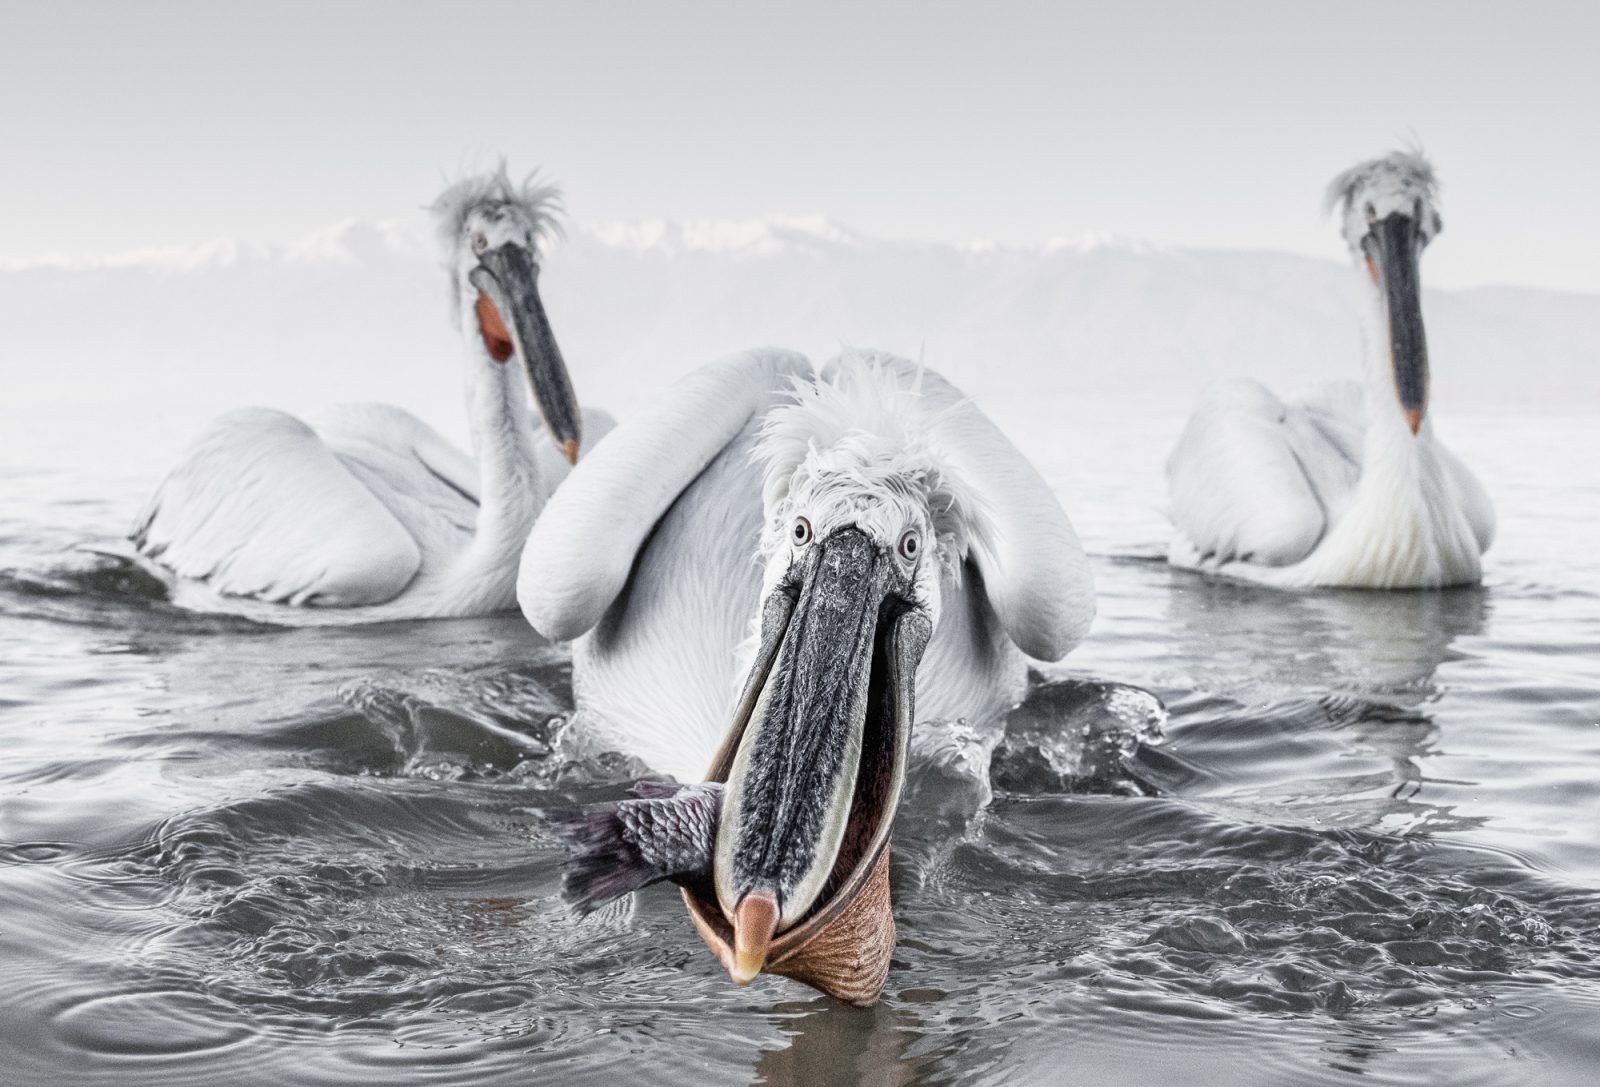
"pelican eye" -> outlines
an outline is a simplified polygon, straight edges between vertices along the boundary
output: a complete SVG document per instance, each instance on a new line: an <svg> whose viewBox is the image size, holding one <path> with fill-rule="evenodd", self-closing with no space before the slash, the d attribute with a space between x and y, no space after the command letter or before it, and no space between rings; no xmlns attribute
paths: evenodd
<svg viewBox="0 0 1600 1087"><path fill-rule="evenodd" d="M475 231L472 235L471 240L471 244L474 254L481 256L485 252L488 247L487 239L483 232L479 231Z"/></svg>
<svg viewBox="0 0 1600 1087"><path fill-rule="evenodd" d="M803 546L811 542L813 535L813 529L809 520L805 516L800 516L795 519L791 529L791 540L795 546Z"/></svg>
<svg viewBox="0 0 1600 1087"><path fill-rule="evenodd" d="M914 530L908 530L901 537L897 546L897 553L903 558L909 561L916 558L920 550L920 539L918 533Z"/></svg>

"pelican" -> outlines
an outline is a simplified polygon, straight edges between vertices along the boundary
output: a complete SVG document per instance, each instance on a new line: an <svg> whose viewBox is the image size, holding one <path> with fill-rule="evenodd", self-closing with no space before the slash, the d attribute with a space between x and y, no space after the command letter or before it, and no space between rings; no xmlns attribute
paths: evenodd
<svg viewBox="0 0 1600 1087"><path fill-rule="evenodd" d="M191 445L137 517L131 536L139 553L169 574L175 602L202 610L229 611L291 624L481 615L508 609L514 603L517 557L539 510L579 453L584 431L567 370L538 294L539 246L554 229L560 193L534 177L514 185L502 163L497 171L459 181L444 191L431 208L447 260L455 320L465 341L466 399L476 462L411 413L380 403L340 404L306 421L268 408L241 408L218 417ZM539 441L521 381L508 363L518 355L552 444ZM611 425L602 413L590 413L591 440Z"/></svg>
<svg viewBox="0 0 1600 1087"><path fill-rule="evenodd" d="M1381 589L1434 588L1479 582L1482 555L1494 538L1494 513L1487 493L1468 468L1437 440L1428 410L1430 374L1421 309L1419 262L1423 250L1441 229L1433 168L1419 152L1396 152L1357 165L1337 176L1328 189L1328 209L1337 212L1359 278L1365 346L1364 381L1324 382L1285 404L1258 382L1241 378L1208 388L1168 460L1167 471L1174 533L1168 559L1173 565L1286 587L1334 586Z"/></svg>
<svg viewBox="0 0 1600 1087"><path fill-rule="evenodd" d="M849 352L818 371L800 355L765 349L712 363L685 379L652 413L621 427L576 469L532 532L522 557L517 598L530 625L550 639L573 640L577 720L610 749L625 752L690 786L652 786L608 813L578 823L568 839L590 850L578 897L591 904L665 877L681 883L696 925L737 983L748 983L761 969L797 978L845 999L867 1004L881 991L893 942L885 850L909 759L928 725L959 720L994 732L1025 691L1028 657L1057 661L1084 637L1095 609L1087 559L1065 512L1038 473L974 405L935 373L889 355ZM623 825L660 830L648 844Z"/></svg>

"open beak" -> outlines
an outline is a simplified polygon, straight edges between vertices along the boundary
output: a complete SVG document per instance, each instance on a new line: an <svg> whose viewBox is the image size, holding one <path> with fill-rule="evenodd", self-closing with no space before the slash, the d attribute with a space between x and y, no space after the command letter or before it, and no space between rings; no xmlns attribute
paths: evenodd
<svg viewBox="0 0 1600 1087"><path fill-rule="evenodd" d="M510 243L482 253L479 266L470 272L469 281L480 292L474 309L485 346L493 360L504 365L514 353L521 357L535 401L552 438L570 462L575 463L581 443L581 416L566 366L551 329L537 287L538 267L529 249Z"/></svg>
<svg viewBox="0 0 1600 1087"><path fill-rule="evenodd" d="M685 892L696 923L736 982L746 984L763 970L800 978L846 999L870 1003L881 987L893 941L884 855L905 778L916 669L931 633L931 622L909 599L910 578L859 529L844 528L808 547L789 580L772 592L763 608L760 646L731 728L710 776L727 787L715 840L712 900ZM846 977L862 963L872 964L865 977Z"/></svg>
<svg viewBox="0 0 1600 1087"><path fill-rule="evenodd" d="M1374 222L1362 243L1368 266L1386 300L1392 364L1397 395L1412 434L1419 431L1427 407L1429 375L1426 341L1421 311L1419 266L1420 247L1416 220L1395 212Z"/></svg>

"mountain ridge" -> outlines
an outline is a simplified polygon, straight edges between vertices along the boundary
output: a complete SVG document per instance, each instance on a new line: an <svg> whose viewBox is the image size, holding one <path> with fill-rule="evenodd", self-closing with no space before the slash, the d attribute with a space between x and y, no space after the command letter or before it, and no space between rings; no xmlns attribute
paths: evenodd
<svg viewBox="0 0 1600 1087"><path fill-rule="evenodd" d="M926 360L981 400L1092 401L1183 411L1209 379L1249 374L1286 396L1304 383L1359 374L1358 275L1341 261L1274 251L1184 250L1100 234L1020 246L876 240L820 215L617 227L576 224L543 261L541 293L581 398L624 414L651 401L672 379L704 361L750 346L776 344L825 359L845 345L880 348ZM131 416L179 434L192 433L208 413L246 402L306 411L335 400L380 399L409 408L448 432L459 434L460 345L433 241L420 213L410 220L340 222L285 246L223 241L80 261L41 259L0 265L0 356L8 402L23 413L62 411L106 421ZM1424 305L1437 405L1572 404L1600 402L1600 296L1513 286L1425 291Z"/></svg>

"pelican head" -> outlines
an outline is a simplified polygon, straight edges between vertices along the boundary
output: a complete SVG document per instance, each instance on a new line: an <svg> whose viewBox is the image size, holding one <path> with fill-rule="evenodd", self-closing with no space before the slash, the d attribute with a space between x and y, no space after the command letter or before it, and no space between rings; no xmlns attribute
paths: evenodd
<svg viewBox="0 0 1600 1087"><path fill-rule="evenodd" d="M568 372L538 293L541 243L557 231L560 194L554 186L540 182L534 174L519 186L510 180L503 161L496 171L460 180L448 188L432 205L452 279L452 298L468 335L478 340L486 366L504 366L514 354L520 357L535 400L549 432L568 460L575 463L581 440L581 418Z"/></svg>
<svg viewBox="0 0 1600 1087"><path fill-rule="evenodd" d="M1426 342L1421 313L1419 263L1422 251L1443 227L1436 205L1437 185L1432 165L1418 152L1398 151L1358 164L1338 175L1328 187L1328 208L1340 214L1342 232L1354 258L1363 264L1386 309L1390 355L1397 398L1413 435L1419 431L1427 406L1429 378Z"/></svg>
<svg viewBox="0 0 1600 1087"><path fill-rule="evenodd" d="M972 533L971 499L915 423L916 395L893 382L893 373L864 366L797 389L797 400L768 416L759 450L765 462L762 602L754 661L713 777L725 777L727 791L716 835L713 876L716 904L730 929L722 956L735 982L748 983L763 967L802 978L835 969L836 962L776 963L834 924L826 954L857 960L881 955L884 970L894 936L882 863L905 775L917 667L939 618L942 583L958 571ZM877 900L876 908L851 910L858 895Z"/></svg>

